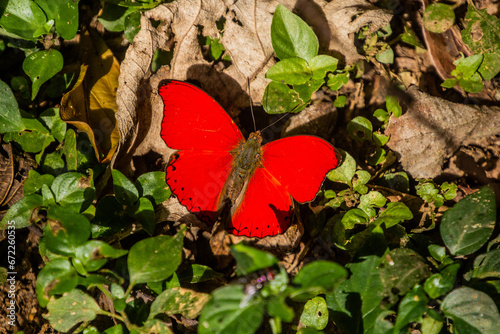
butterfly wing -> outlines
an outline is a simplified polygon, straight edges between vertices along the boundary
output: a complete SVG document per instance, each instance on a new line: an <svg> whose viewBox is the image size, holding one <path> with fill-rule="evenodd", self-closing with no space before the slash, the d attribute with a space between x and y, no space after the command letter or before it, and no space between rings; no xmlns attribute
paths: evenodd
<svg viewBox="0 0 500 334"><path fill-rule="evenodd" d="M214 221L218 207L223 186L229 175L232 165L233 157L226 152L199 151L197 150L180 150L173 155L169 164L166 170L166 181L172 191L177 197L180 203L185 206L191 212L197 215L199 219L209 224Z"/></svg>
<svg viewBox="0 0 500 334"><path fill-rule="evenodd" d="M295 136L283 138L269 143L262 147L262 159L264 168L279 181L295 200L302 203L312 201L319 190L324 179L327 173L338 166L340 156L332 145L326 141L320 138L312 136Z"/></svg>
<svg viewBox="0 0 500 334"><path fill-rule="evenodd" d="M244 139L239 129L230 117L218 103L206 93L197 87L187 83L178 81L167 81L160 84L159 93L163 100L164 104L164 116L161 128L161 136L169 147L178 150L202 150L223 152L228 152L238 145Z"/></svg>
<svg viewBox="0 0 500 334"><path fill-rule="evenodd" d="M293 202L285 187L264 168L257 168L249 181L243 198L240 204L235 211L232 217L231 223L228 227L229 231L236 235L261 238L267 236L271 236L282 233L290 226Z"/></svg>
<svg viewBox="0 0 500 334"><path fill-rule="evenodd" d="M201 219L208 223L212 222L217 208L220 195L232 167L233 157L229 152L240 144L244 139L237 126L219 104L207 94L200 89L184 82L174 81L167 81L160 84L159 93L164 103L164 116L161 129L161 137L169 147L178 150L171 159L166 171L167 183L180 202Z"/></svg>
<svg viewBox="0 0 500 334"><path fill-rule="evenodd" d="M293 204L291 196L300 202L312 201L319 190L327 172L337 167L340 157L331 144L322 139L311 136L296 136L281 139L267 144L262 147L262 166L255 171L249 181L243 198L240 205L233 214L231 227L233 234L254 237L264 237L283 233L291 223Z"/></svg>

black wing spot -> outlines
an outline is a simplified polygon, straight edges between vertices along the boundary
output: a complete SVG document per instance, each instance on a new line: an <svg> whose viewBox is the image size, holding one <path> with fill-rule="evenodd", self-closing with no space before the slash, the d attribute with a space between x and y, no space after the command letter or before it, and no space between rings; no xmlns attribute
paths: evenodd
<svg viewBox="0 0 500 334"><path fill-rule="evenodd" d="M184 191L184 187L181 187L181 191Z"/></svg>

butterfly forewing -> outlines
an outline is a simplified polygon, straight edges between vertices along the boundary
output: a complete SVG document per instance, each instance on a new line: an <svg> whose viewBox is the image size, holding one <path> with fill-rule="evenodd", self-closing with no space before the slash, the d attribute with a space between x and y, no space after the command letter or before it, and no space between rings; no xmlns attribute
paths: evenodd
<svg viewBox="0 0 500 334"><path fill-rule="evenodd" d="M294 136L281 139L268 143L262 147L263 156L262 163L265 169L278 180L278 181L291 195L294 199L301 203L305 202L312 201L319 190L326 175L330 170L336 168L339 162L338 155L336 151L332 145L326 141L320 138L312 136Z"/></svg>
<svg viewBox="0 0 500 334"><path fill-rule="evenodd" d="M222 107L212 98L200 89L194 86L183 82L175 81L167 81L160 84L159 93L163 100L164 104L164 116L161 129L161 136L169 148L180 150L190 150L223 151L228 153L244 140L244 139L239 129Z"/></svg>

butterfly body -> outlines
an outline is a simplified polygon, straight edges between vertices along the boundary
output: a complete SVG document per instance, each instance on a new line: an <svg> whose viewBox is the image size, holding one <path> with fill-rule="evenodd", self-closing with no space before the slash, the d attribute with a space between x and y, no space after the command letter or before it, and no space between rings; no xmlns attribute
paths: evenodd
<svg viewBox="0 0 500 334"><path fill-rule="evenodd" d="M261 145L262 139L259 132L255 132L250 135L248 140L240 144L234 152L233 154L234 158L234 162L229 176L225 184L222 198L229 198L233 204L242 192L243 188L255 171L256 168L262 167L261 160Z"/></svg>
<svg viewBox="0 0 500 334"><path fill-rule="evenodd" d="M320 187L327 172L338 165L338 154L331 144L322 139L311 136L286 137L261 146L262 139L259 132L252 133L246 141L236 125L223 109L207 94L195 86L180 81L168 81L160 84L159 91L164 103L164 118L162 124L161 137L169 147L178 150L172 157L166 169L167 183L180 202L200 219L210 225L221 217L221 212L228 207L226 227L228 231L236 235L255 237L264 237L283 233L291 223L293 212L293 198L300 202L305 202L313 200Z"/></svg>

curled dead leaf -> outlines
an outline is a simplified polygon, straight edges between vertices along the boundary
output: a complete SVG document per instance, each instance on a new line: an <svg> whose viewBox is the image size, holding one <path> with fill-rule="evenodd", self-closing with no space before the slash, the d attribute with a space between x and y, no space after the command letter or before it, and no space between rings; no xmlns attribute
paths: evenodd
<svg viewBox="0 0 500 334"><path fill-rule="evenodd" d="M442 165L449 158L462 146L466 146L478 140L500 135L500 107L477 106L454 103L440 98L431 96L418 90L414 85L408 91L410 100L407 112L398 118L391 118L385 134L391 136L387 146L397 153L403 168L415 178L434 178L442 174Z"/></svg>
<svg viewBox="0 0 500 334"><path fill-rule="evenodd" d="M87 31L82 34L81 42L83 51L79 77L72 90L64 95L61 102L60 117L66 122L73 125L87 134L94 148L97 159L102 163L110 162L118 146L119 136L115 115L118 108L116 104L116 94L118 86L118 77L120 70L120 66L117 60L98 35Z"/></svg>

